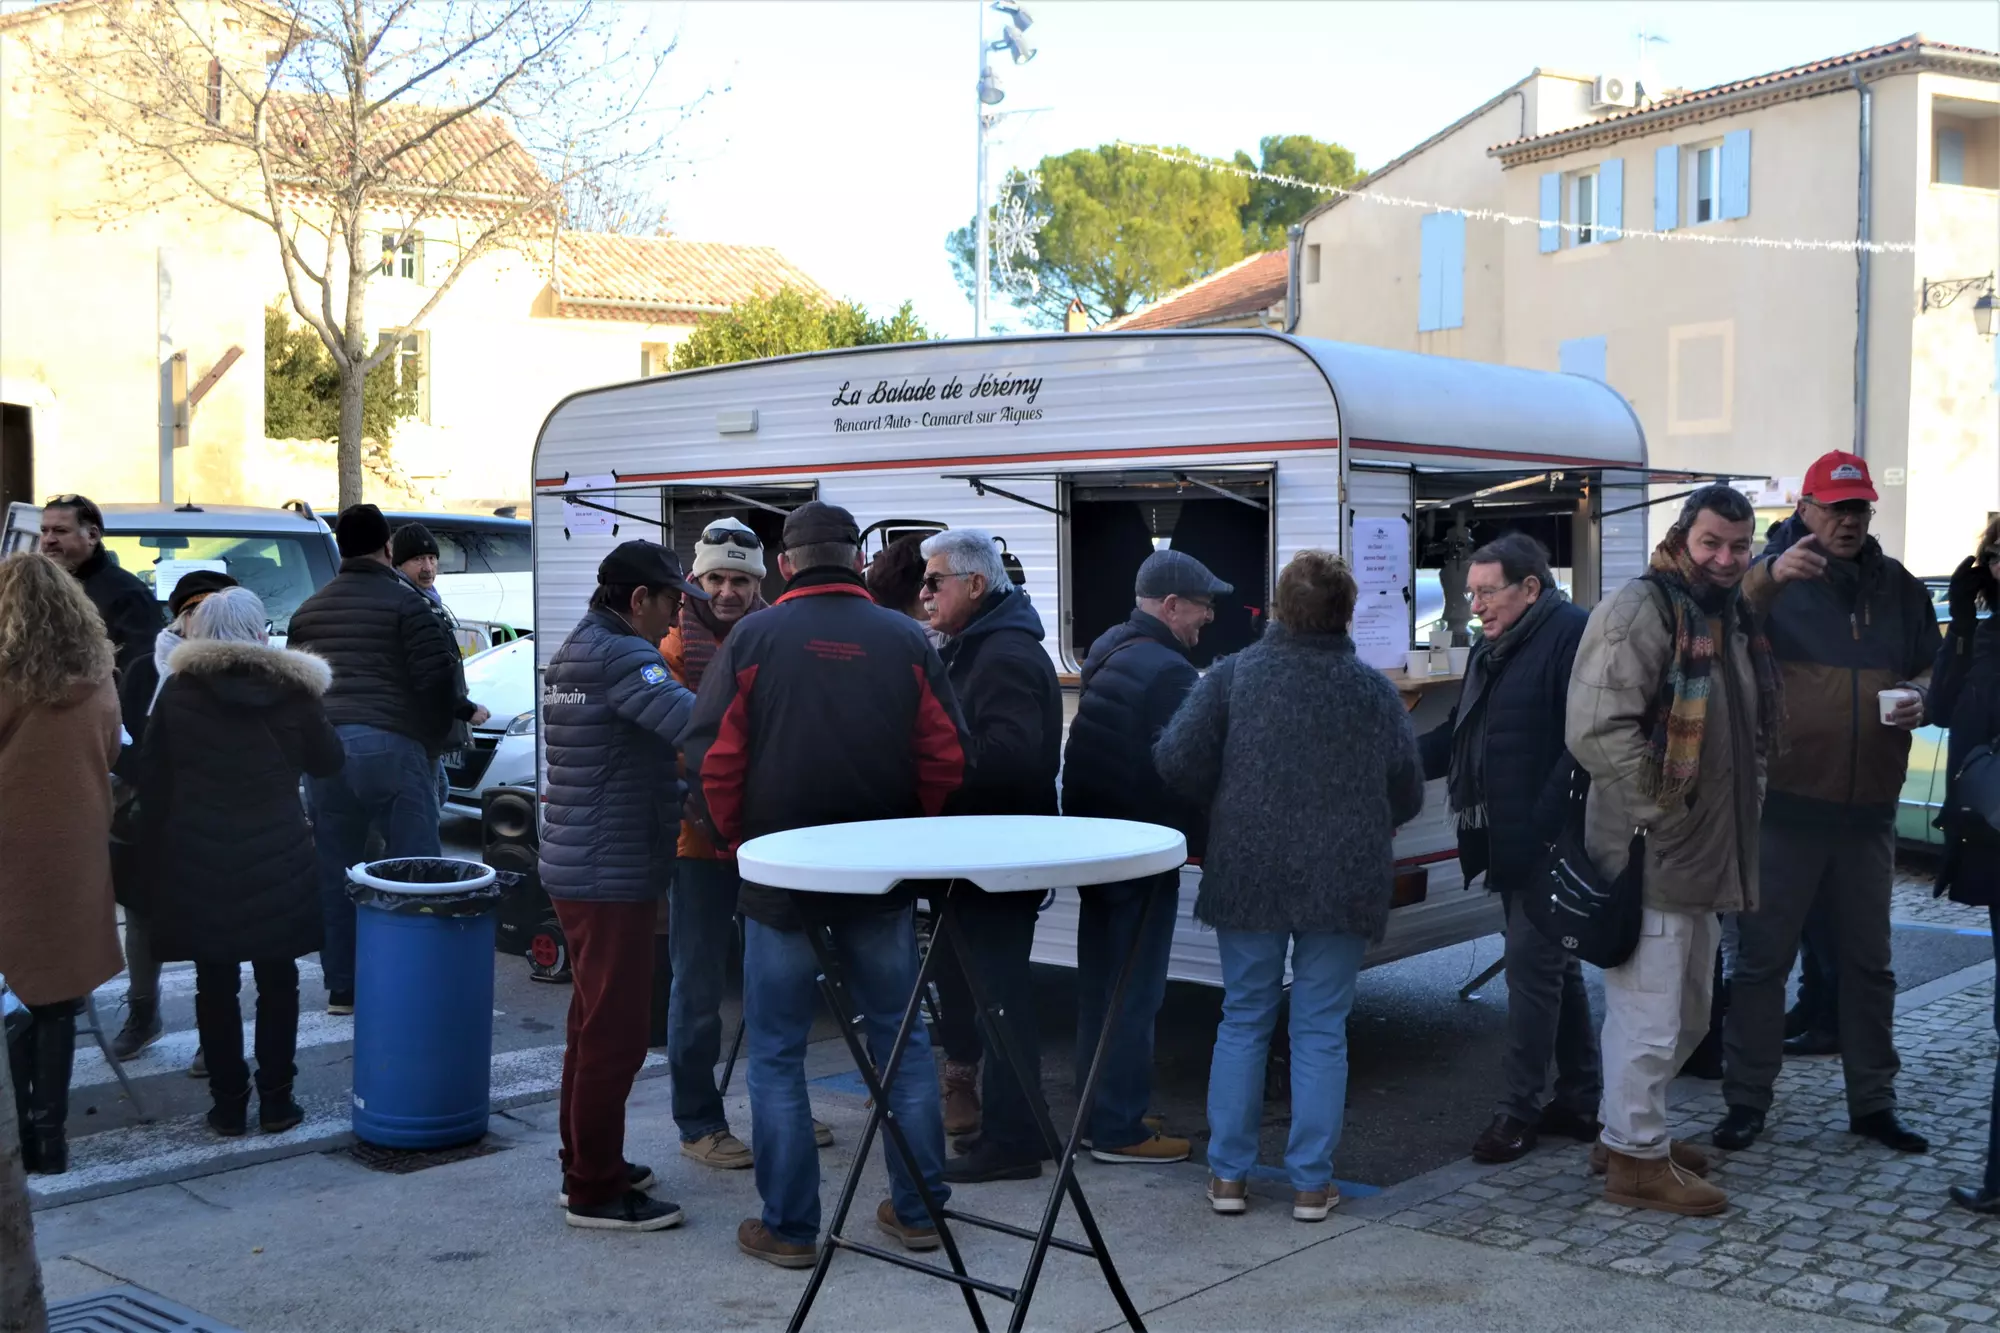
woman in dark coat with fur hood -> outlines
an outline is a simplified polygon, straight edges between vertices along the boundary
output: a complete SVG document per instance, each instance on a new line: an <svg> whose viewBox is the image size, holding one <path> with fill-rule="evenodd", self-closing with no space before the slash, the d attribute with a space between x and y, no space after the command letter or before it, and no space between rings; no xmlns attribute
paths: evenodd
<svg viewBox="0 0 2000 1333"><path fill-rule="evenodd" d="M320 947L322 922L313 842L299 793L301 773L324 778L342 769L344 752L321 702L332 672L318 657L269 645L265 607L248 588L228 588L209 597L194 611L148 722L138 774L142 859L150 871L148 908L156 955L163 961L191 960L197 965L196 1013L214 1100L208 1122L224 1136L245 1131L251 1079L243 1051L239 1001L240 963L251 962L257 986L255 1051L260 1127L270 1133L296 1127L304 1114L291 1095L299 1008L297 958Z"/></svg>

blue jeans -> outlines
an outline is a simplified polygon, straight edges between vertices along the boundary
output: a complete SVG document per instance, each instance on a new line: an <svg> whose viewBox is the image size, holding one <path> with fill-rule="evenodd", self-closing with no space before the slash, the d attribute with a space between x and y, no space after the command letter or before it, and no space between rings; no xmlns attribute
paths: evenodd
<svg viewBox="0 0 2000 1333"><path fill-rule="evenodd" d="M763 1202L762 1219L769 1232L795 1245L816 1243L820 1226L819 1163L807 1093L804 1057L818 1005L817 960L807 936L746 919L744 972L748 1089L751 1103L755 1182ZM918 966L912 908L838 920L830 930L849 999L858 1009L871 1059L880 1070L915 986ZM937 1075L924 1023L915 1022L887 1098L887 1108L907 1140L926 1183L941 1206L950 1196L942 1177L944 1142ZM898 1152L884 1144L895 1214L904 1224L932 1225Z"/></svg>
<svg viewBox="0 0 2000 1333"><path fill-rule="evenodd" d="M1092 1143L1106 1150L1139 1144L1150 1135L1143 1121L1151 1095L1156 1019L1164 998L1178 906L1179 872L1175 870L1145 879L1081 888L1077 933L1078 993L1075 1087L1080 1096L1121 969L1136 941L1138 951L1104 1059L1088 1128Z"/></svg>
<svg viewBox="0 0 2000 1333"><path fill-rule="evenodd" d="M729 957L736 947L733 923L740 880L733 860L679 858L670 894L669 947L673 975L668 1014L668 1047L673 1113L683 1143L729 1129L715 1075L722 1047L721 1007Z"/></svg>
<svg viewBox="0 0 2000 1333"><path fill-rule="evenodd" d="M1292 1117L1284 1164L1293 1190L1324 1190L1332 1180L1332 1159L1342 1131L1348 1070L1346 1025L1367 940L1357 936L1325 932L1300 933L1217 930L1226 996L1213 1054L1208 1101L1211 1140L1208 1155L1211 1174L1224 1181L1242 1181L1256 1163L1269 1042L1283 996L1287 943L1293 946L1290 1022Z"/></svg>
<svg viewBox="0 0 2000 1333"><path fill-rule="evenodd" d="M435 765L423 745L409 737L363 725L345 725L337 728L347 759L341 771L330 778L311 778L309 786L325 930L321 958L325 988L330 992L353 992L355 971L355 907L346 892L348 869L364 860L370 827L381 831L388 857L440 856L441 850Z"/></svg>

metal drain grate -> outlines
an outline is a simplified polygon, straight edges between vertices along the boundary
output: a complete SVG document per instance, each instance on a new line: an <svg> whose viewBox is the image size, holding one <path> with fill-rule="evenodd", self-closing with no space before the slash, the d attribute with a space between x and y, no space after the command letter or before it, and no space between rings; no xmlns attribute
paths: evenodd
<svg viewBox="0 0 2000 1333"><path fill-rule="evenodd" d="M235 1333L232 1327L134 1286L121 1286L58 1303L48 1308L48 1333Z"/></svg>
<svg viewBox="0 0 2000 1333"><path fill-rule="evenodd" d="M407 1174L438 1166L490 1155L511 1147L507 1142L489 1137L456 1147L437 1150L409 1150L388 1148L362 1143L337 1150L368 1169L393 1174Z"/></svg>

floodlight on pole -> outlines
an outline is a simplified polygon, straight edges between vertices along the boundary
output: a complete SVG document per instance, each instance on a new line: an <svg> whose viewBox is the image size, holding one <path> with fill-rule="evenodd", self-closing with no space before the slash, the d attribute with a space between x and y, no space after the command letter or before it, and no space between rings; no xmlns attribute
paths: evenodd
<svg viewBox="0 0 2000 1333"><path fill-rule="evenodd" d="M1030 44L1021 30L1017 27L1011 25L1004 29L1001 39L995 43L996 49L1003 49L1009 52L1014 63L1018 65L1027 63L1033 59L1037 53L1037 48Z"/></svg>
<svg viewBox="0 0 2000 1333"><path fill-rule="evenodd" d="M1028 11L1014 0L996 0L992 5L993 10L1003 15L1018 29L1025 30L1032 26L1033 20Z"/></svg>

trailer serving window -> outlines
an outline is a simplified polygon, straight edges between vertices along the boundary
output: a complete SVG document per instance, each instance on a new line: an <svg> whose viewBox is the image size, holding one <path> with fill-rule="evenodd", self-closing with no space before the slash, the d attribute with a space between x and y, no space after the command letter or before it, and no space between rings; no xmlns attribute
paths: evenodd
<svg viewBox="0 0 2000 1333"><path fill-rule="evenodd" d="M1417 571L1415 633L1417 643L1427 643L1433 626L1441 623L1453 631L1466 632L1471 612L1465 589L1465 569L1472 551L1508 533L1525 533L1540 542L1550 553L1552 572L1564 590L1586 605L1594 600L1596 563L1589 520L1593 473L1578 471L1498 473L1491 471L1419 471L1414 474L1415 514L1413 533ZM1579 574L1594 585L1580 587Z"/></svg>
<svg viewBox="0 0 2000 1333"><path fill-rule="evenodd" d="M1097 636L1130 616L1136 572L1148 554L1168 548L1191 554L1236 590L1217 604L1215 619L1191 654L1198 667L1243 648L1256 638L1267 616L1274 544L1272 468L1268 467L1070 473L1059 480L1062 539L1060 561L1064 657L1072 668L1079 666Z"/></svg>

